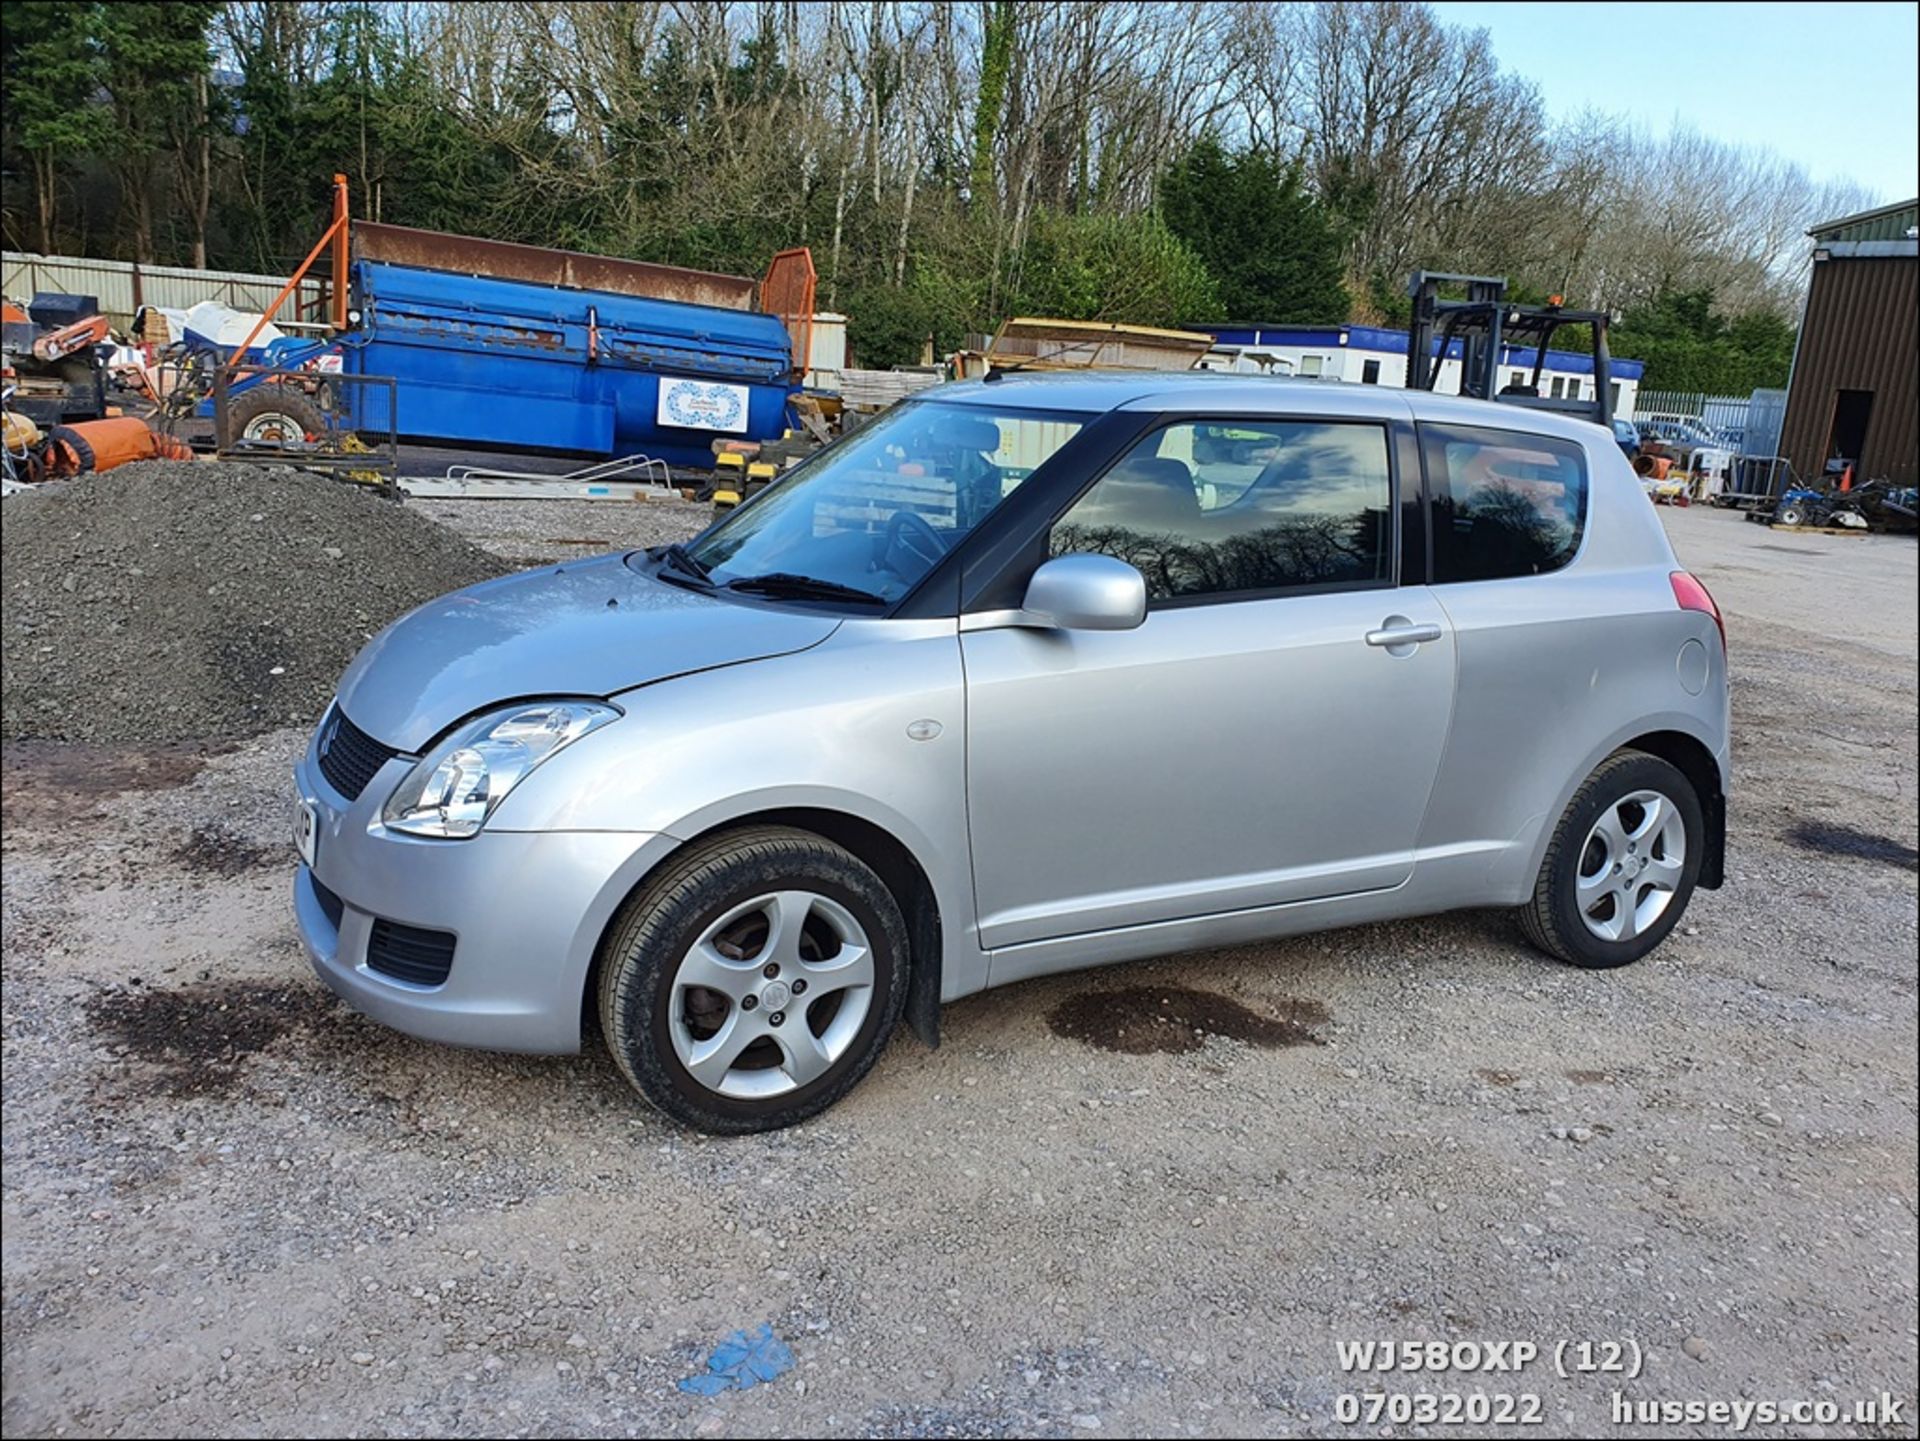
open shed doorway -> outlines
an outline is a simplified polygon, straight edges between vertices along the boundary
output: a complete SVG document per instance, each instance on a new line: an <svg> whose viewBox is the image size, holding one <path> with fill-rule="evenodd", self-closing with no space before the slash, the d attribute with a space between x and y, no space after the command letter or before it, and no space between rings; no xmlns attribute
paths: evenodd
<svg viewBox="0 0 1920 1441"><path fill-rule="evenodd" d="M1840 388L1836 393L1833 415L1826 451L1828 473L1838 473L1850 462L1857 471L1863 451L1873 400L1873 391Z"/></svg>

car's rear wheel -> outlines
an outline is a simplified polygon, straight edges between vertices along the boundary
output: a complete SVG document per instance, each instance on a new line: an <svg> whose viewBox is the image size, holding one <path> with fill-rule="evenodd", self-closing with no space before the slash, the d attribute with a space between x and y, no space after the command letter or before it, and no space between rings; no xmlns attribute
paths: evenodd
<svg viewBox="0 0 1920 1441"><path fill-rule="evenodd" d="M1564 961L1587 968L1602 969L1630 964L1656 947L1679 921L1695 887L1704 846L1704 818L1699 799L1685 775L1667 761L1645 753L1622 750L1602 762L1575 793L1550 842L1530 903L1519 910L1522 927L1532 944Z"/></svg>
<svg viewBox="0 0 1920 1441"><path fill-rule="evenodd" d="M678 1121L714 1133L742 1133L790 1126L820 1112L850 1090L880 1056L901 1014L907 990L908 946L899 907L877 874L845 849L801 830L767 827L724 834L689 848L635 895L612 928L602 966L599 997L601 1027L617 1065L645 1098Z"/></svg>

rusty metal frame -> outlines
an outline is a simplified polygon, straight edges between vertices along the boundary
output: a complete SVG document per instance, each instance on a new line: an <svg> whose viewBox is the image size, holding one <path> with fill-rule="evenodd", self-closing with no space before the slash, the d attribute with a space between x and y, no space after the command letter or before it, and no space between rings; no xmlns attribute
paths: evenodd
<svg viewBox="0 0 1920 1441"><path fill-rule="evenodd" d="M420 268L747 311L753 309L754 282L752 278L363 221L352 226L352 252L357 259Z"/></svg>
<svg viewBox="0 0 1920 1441"><path fill-rule="evenodd" d="M331 223L305 259L229 358L229 365L238 365L262 330L271 323L290 295L294 293L322 252L330 245L334 247L333 262L334 292L332 304L334 329L339 330L345 327L346 249L350 221L346 176L337 173L334 177L334 203Z"/></svg>
<svg viewBox="0 0 1920 1441"><path fill-rule="evenodd" d="M776 252L760 285L760 309L783 319L794 347L793 368L797 376L804 377L811 366L811 335L816 298L817 274L808 247L794 247Z"/></svg>

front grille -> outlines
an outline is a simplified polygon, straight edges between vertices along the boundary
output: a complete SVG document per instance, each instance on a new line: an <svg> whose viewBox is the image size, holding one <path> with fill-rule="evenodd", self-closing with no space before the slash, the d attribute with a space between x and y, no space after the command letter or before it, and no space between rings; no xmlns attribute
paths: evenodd
<svg viewBox="0 0 1920 1441"><path fill-rule="evenodd" d="M337 932L341 924L344 912L344 903L338 895L319 882L317 878L309 875L309 880L319 905Z"/></svg>
<svg viewBox="0 0 1920 1441"><path fill-rule="evenodd" d="M345 714L337 708L322 737L318 766L330 785L348 800L357 799L371 779L388 760L399 753L396 749L382 744L355 726Z"/></svg>
<svg viewBox="0 0 1920 1441"><path fill-rule="evenodd" d="M456 937L451 933L414 927L376 918L371 928L366 963L369 969L386 976L420 986L438 986L446 981L452 963Z"/></svg>

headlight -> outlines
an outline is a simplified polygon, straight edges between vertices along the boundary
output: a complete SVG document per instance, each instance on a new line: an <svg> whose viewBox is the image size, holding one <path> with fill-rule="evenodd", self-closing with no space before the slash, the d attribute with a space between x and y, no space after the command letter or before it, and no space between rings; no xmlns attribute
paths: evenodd
<svg viewBox="0 0 1920 1441"><path fill-rule="evenodd" d="M564 746L617 718L622 713L610 706L592 702L569 700L519 704L491 712L458 729L416 763L385 805L382 819L388 827L409 834L440 838L467 838L479 832L501 801L533 769Z"/></svg>

